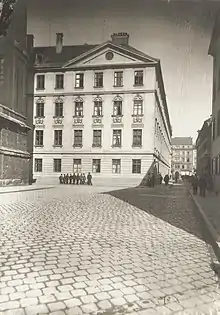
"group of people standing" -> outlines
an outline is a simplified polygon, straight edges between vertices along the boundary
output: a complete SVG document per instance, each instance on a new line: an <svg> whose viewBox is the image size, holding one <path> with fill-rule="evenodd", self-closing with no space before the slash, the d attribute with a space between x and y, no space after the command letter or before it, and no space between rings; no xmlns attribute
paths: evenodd
<svg viewBox="0 0 220 315"><path fill-rule="evenodd" d="M198 191L198 187L199 189L200 196L205 197L206 195L207 184L207 180L205 176L206 175L202 175L198 177L196 174L191 177L191 182L194 196L195 195L197 195Z"/></svg>
<svg viewBox="0 0 220 315"><path fill-rule="evenodd" d="M164 176L164 179L160 172L157 176L153 173L151 175L150 173L147 179L147 186L153 188L154 188L155 184L157 183L162 184L163 180L164 180L165 185L167 186L169 182L170 178L168 174Z"/></svg>
<svg viewBox="0 0 220 315"><path fill-rule="evenodd" d="M92 176L89 171L87 178L84 173L78 174L80 173L68 174L68 173L63 175L62 173L59 177L60 184L67 184L80 185L89 184L87 185L92 185Z"/></svg>

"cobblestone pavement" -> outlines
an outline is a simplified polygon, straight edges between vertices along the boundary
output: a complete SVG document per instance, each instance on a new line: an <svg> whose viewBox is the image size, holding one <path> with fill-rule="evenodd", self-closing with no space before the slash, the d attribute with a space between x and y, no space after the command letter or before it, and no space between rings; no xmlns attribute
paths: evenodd
<svg viewBox="0 0 220 315"><path fill-rule="evenodd" d="M200 234L200 227L184 188L177 187L167 190L163 187L154 190L140 189L128 189L107 194L99 194L101 188L91 187L59 187L53 189L0 196L0 227L1 231L0 248L0 314L27 315L41 314L68 315L95 314L103 315L130 314L135 315L168 314L220 314L220 295L217 280L210 267L210 257L207 247ZM186 228L187 223L190 228Z"/></svg>

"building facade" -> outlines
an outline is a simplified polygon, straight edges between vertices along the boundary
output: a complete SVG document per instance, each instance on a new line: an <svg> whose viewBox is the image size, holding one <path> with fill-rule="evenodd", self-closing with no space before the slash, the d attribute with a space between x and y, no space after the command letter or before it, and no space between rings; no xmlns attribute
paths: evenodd
<svg viewBox="0 0 220 315"><path fill-rule="evenodd" d="M17 1L9 1L1 3L0 30L0 186L11 184L26 184L32 182L32 146L33 96L33 84L34 80L31 65L31 54L33 47L33 36L27 36L27 31L26 0L19 0Z"/></svg>
<svg viewBox="0 0 220 315"><path fill-rule="evenodd" d="M174 137L176 138L172 138L172 164L172 175L174 178L176 173L178 173L180 177L181 176L189 175L190 176L194 173L195 163L195 147L193 144L193 139L190 137Z"/></svg>
<svg viewBox="0 0 220 315"><path fill-rule="evenodd" d="M35 126L34 139L34 176L38 182L42 181L47 182L57 181L60 174L78 172L86 173L91 172L96 183L106 180L117 182L124 181L134 184L138 184L152 167L163 174L167 173L170 168L171 140L171 128L165 94L161 68L159 60L148 56L129 45L129 35L126 33L112 34L112 40L99 45L63 46L63 33L58 33L56 47L35 47L35 77L34 122Z"/></svg>
<svg viewBox="0 0 220 315"><path fill-rule="evenodd" d="M197 157L197 166L196 171L198 176L204 175L211 175L211 148L212 128L212 122L211 117L204 122L204 123L202 127L198 132L198 136L196 141Z"/></svg>
<svg viewBox="0 0 220 315"><path fill-rule="evenodd" d="M211 152L212 160L212 173L214 181L214 189L218 192L220 192L220 12L218 12L215 23L211 40L209 49L209 53L213 58L213 84L212 107L212 154Z"/></svg>

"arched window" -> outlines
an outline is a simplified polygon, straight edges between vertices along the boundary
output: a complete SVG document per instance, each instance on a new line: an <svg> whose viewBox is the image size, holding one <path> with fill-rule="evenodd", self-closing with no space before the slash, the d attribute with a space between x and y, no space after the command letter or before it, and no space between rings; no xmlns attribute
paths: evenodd
<svg viewBox="0 0 220 315"><path fill-rule="evenodd" d="M63 98L59 97L57 98L56 98L54 102L55 104L55 111L54 116L57 117L63 117L63 104L64 102Z"/></svg>
<svg viewBox="0 0 220 315"><path fill-rule="evenodd" d="M113 116L122 116L122 103L123 101L122 96L121 98L118 94L117 97L116 95L113 101Z"/></svg>
<svg viewBox="0 0 220 315"><path fill-rule="evenodd" d="M75 100L75 117L83 117L83 99L81 97L77 97Z"/></svg>
<svg viewBox="0 0 220 315"><path fill-rule="evenodd" d="M103 105L102 107L103 102L102 98L98 96L94 99L94 111L93 115L97 117L99 117L103 115Z"/></svg>
<svg viewBox="0 0 220 315"><path fill-rule="evenodd" d="M40 117L43 118L44 116L44 106L45 102L44 98L38 98L36 101L36 117Z"/></svg>
<svg viewBox="0 0 220 315"><path fill-rule="evenodd" d="M140 95L136 95L134 98L133 103L133 114L134 116L138 116L143 115L143 99Z"/></svg>

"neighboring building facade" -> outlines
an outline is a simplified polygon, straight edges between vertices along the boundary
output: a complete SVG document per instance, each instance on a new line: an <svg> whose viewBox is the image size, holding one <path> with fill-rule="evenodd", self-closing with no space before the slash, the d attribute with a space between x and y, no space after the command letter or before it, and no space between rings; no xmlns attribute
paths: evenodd
<svg viewBox="0 0 220 315"><path fill-rule="evenodd" d="M212 173L214 181L214 189L220 193L220 11L219 11L216 19L211 40L209 49L209 53L213 58L213 87L212 108Z"/></svg>
<svg viewBox="0 0 220 315"><path fill-rule="evenodd" d="M187 175L191 176L194 172L195 151L195 147L193 144L193 139L190 137L174 137L176 138L172 138L172 174L174 178L176 172L179 173L179 176L183 176Z"/></svg>
<svg viewBox="0 0 220 315"><path fill-rule="evenodd" d="M35 74L34 121L35 126L34 143L34 177L39 181L57 181L60 174L78 172L86 173L91 172L96 183L103 180L126 181L133 184L138 184L152 167L163 174L168 173L170 168L171 140L171 128L165 94L161 68L159 60L148 56L129 45L129 35L126 33L112 34L112 40L99 45L63 46L63 33L57 33L57 47L38 47L34 49L36 57Z"/></svg>
<svg viewBox="0 0 220 315"><path fill-rule="evenodd" d="M210 118L203 122L204 123L201 130L198 131L198 136L196 141L197 155L197 166L196 171L198 176L200 176L204 174L207 175L211 175L211 148L212 128L212 122L211 118Z"/></svg>
<svg viewBox="0 0 220 315"><path fill-rule="evenodd" d="M31 54L33 47L33 37L26 34L27 29L26 0L19 0L9 2L1 3L0 28L0 186L11 184L26 184L32 182L32 157L31 159L33 137L32 132L33 110L33 84L34 80L31 65Z"/></svg>

